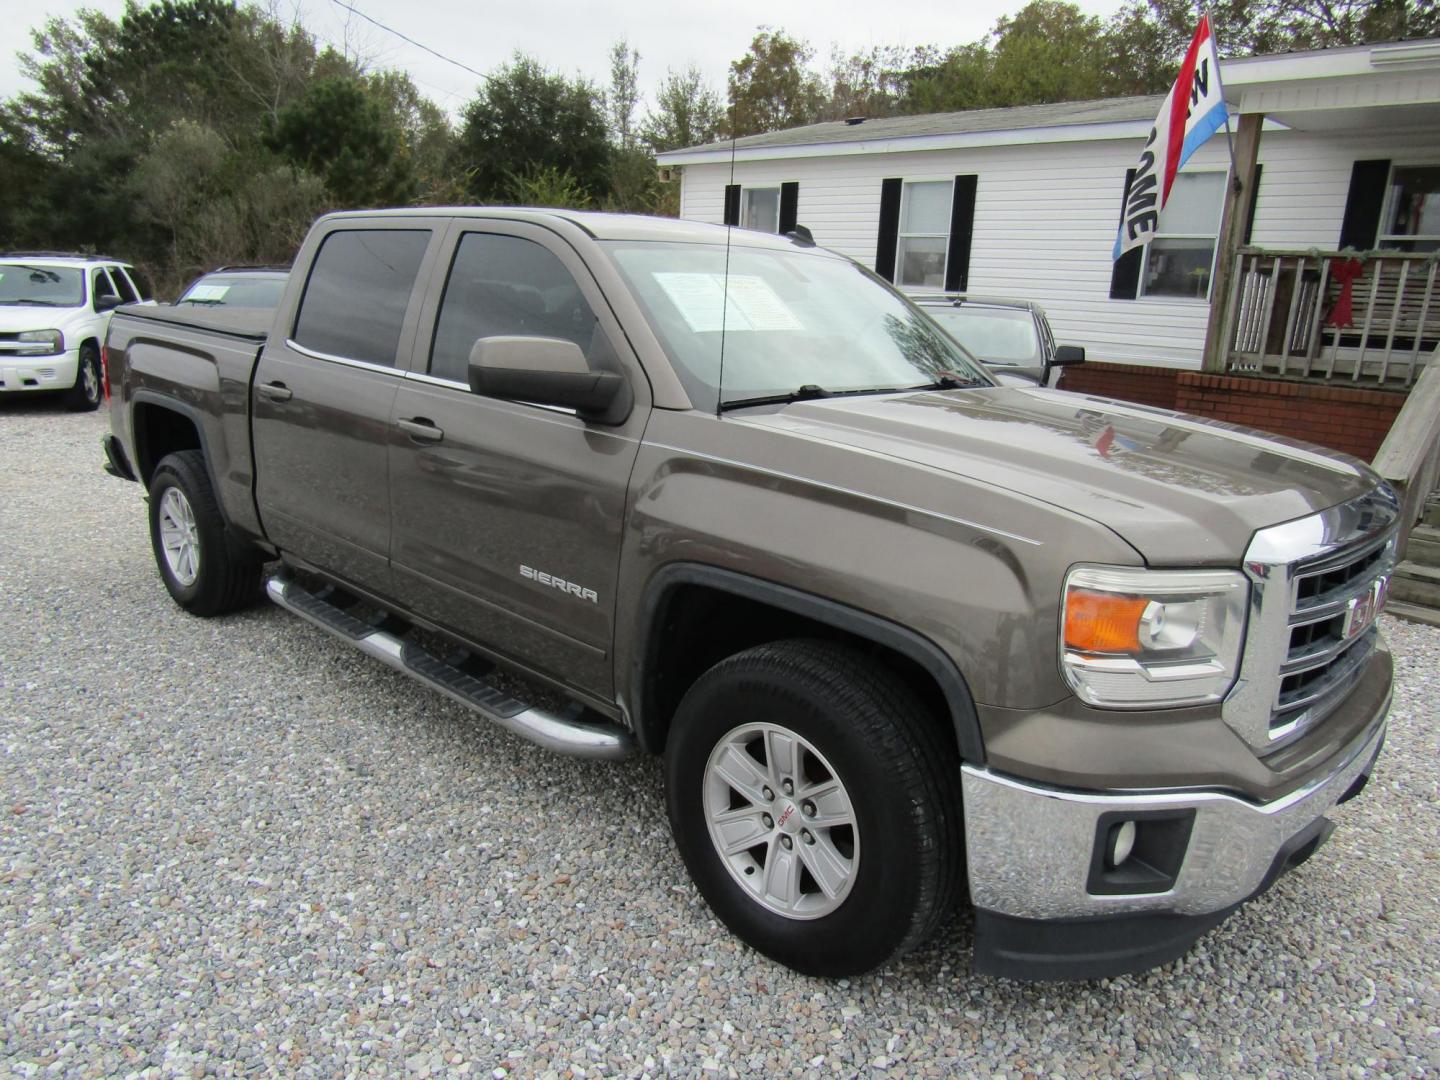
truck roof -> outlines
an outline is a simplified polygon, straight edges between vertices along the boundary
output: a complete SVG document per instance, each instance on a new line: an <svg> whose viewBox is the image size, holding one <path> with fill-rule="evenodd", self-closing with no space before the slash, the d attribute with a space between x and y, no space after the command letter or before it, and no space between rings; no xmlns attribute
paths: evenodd
<svg viewBox="0 0 1440 1080"><path fill-rule="evenodd" d="M679 219L630 214L520 207L426 207L344 212L328 215L323 220L348 219L361 220L390 217L407 217L468 218L534 222L540 224L564 222L579 228L596 239L707 244L725 244L729 234L729 243L737 246L793 249L797 241L788 237L751 230Z"/></svg>

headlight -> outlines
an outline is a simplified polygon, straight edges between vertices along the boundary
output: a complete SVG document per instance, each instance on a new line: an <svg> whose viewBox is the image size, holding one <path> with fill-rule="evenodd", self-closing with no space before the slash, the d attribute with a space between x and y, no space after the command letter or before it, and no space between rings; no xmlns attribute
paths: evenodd
<svg viewBox="0 0 1440 1080"><path fill-rule="evenodd" d="M49 329L21 332L16 340L24 346L16 351L14 355L27 356L39 356L57 354L63 352L63 334L58 330Z"/></svg>
<svg viewBox="0 0 1440 1080"><path fill-rule="evenodd" d="M1061 661L1066 678L1081 700L1093 705L1118 708L1174 707L1222 701L1237 676L1249 590L1248 581L1236 570L1155 570L1115 567L1077 567L1067 574L1062 614Z"/></svg>

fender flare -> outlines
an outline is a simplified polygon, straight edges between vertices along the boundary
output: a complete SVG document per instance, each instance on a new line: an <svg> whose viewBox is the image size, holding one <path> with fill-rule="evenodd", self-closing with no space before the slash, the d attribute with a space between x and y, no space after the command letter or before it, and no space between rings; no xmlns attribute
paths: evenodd
<svg viewBox="0 0 1440 1080"><path fill-rule="evenodd" d="M186 418L196 430L207 476L213 491L217 493L216 503L228 531L232 528L226 508L218 497L219 488L213 466L213 460L209 450L209 442L201 413L193 406L172 397L151 390L141 389L134 393L129 403L131 440L134 445L135 459L132 466L138 480L148 489L148 479L142 476L139 432L135 420L135 406L144 404L161 408ZM158 460L152 462L152 467L158 465Z"/></svg>
<svg viewBox="0 0 1440 1080"><path fill-rule="evenodd" d="M884 618L798 589L705 564L679 562L667 564L653 575L643 594L640 612L643 645L636 653L632 672L637 708L633 726L648 750L660 745L654 734L656 709L649 677L658 663L662 624L675 590L682 586L696 585L744 598L801 616L890 649L920 666L935 680L945 698L962 760L979 766L986 760L977 710L963 675L952 659L932 641L910 629Z"/></svg>

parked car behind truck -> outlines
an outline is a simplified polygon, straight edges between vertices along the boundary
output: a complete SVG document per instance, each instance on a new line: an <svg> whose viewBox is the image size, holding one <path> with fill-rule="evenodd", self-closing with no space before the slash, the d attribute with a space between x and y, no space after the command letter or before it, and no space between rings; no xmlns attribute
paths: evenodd
<svg viewBox="0 0 1440 1080"><path fill-rule="evenodd" d="M1384 737L1392 661L1374 621L1395 554L1395 497L1364 465L1340 455L1166 412L1049 390L1001 387L905 298L853 263L797 240L685 222L560 211L480 209L367 212L323 217L305 241L274 317L240 309L124 309L109 337L115 395L108 468L146 486L156 564L173 599L197 615L216 615L254 600L262 584L274 602L510 730L558 751L609 759L636 750L664 755L668 814L680 853L711 908L746 942L799 971L833 976L875 968L927 939L963 899L974 908L976 968L1026 978L1084 978L1143 969L1167 961L1317 848L1331 828L1328 812L1364 787ZM521 673L570 704L558 709L520 700L490 677L499 668Z"/></svg>
<svg viewBox="0 0 1440 1080"><path fill-rule="evenodd" d="M66 406L75 411L95 410L102 399L102 345L113 310L121 304L149 300L149 293L132 267L110 257L34 251L0 253L0 395L53 392L62 394Z"/></svg>

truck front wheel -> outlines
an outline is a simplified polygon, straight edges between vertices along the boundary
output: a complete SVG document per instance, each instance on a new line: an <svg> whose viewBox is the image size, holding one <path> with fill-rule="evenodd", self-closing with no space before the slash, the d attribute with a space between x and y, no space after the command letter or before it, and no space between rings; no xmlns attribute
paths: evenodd
<svg viewBox="0 0 1440 1080"><path fill-rule="evenodd" d="M700 891L720 919L744 942L805 975L838 976L868 972L927 940L956 904L963 876L958 754L923 704L898 676L857 648L825 641L786 641L753 648L722 661L694 683L677 710L666 752L668 810L676 842Z"/></svg>
<svg viewBox="0 0 1440 1080"><path fill-rule="evenodd" d="M165 456L156 467L149 486L149 517L152 545L158 569L169 593L180 606L195 615L213 617L254 603L259 594L261 562L253 553L233 549L200 451L184 450Z"/></svg>

